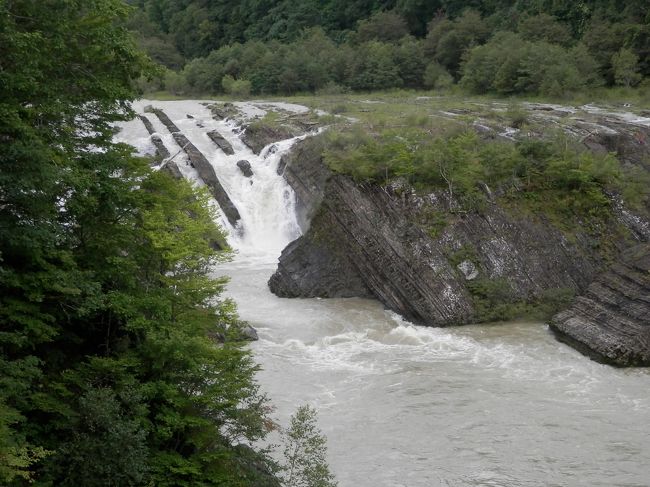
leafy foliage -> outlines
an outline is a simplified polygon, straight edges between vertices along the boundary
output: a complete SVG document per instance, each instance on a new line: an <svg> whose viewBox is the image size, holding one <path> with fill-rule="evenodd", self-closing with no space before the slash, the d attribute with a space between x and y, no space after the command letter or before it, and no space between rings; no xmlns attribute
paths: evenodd
<svg viewBox="0 0 650 487"><path fill-rule="evenodd" d="M547 214L557 214L559 220L570 220L579 215L604 218L609 214L609 200L604 193L608 189L622 190L623 173L616 159L612 155L600 156L573 147L562 138L547 141L539 140L523 141L515 145L497 141L487 142L471 130L434 137L427 129L410 128L403 130L389 129L375 137L367 135L361 137L356 133L329 135L331 141L325 154L325 160L334 171L352 175L357 181L384 184L396 178L403 178L416 187L426 189L444 189L455 203L460 204L460 209L479 209L487 203L484 185L499 190L503 198L537 206L543 203Z"/></svg>
<svg viewBox="0 0 650 487"><path fill-rule="evenodd" d="M135 96L134 80L151 72L151 66L138 50L123 24L129 12L122 0L72 0L39 2L17 1L0 3L0 221L0 483L18 486L31 479L38 485L76 486L81 485L253 485L270 462L264 453L235 447L238 443L255 441L266 433L266 402L253 378L257 368L248 352L232 341L216 345L208 335L238 322L232 304L218 297L226 281L212 278L207 273L228 254L216 252L208 242L224 238L215 226L206 194L149 168L149 161L134 157L129 147L112 143L113 123L131 117L127 102Z"/></svg>
<svg viewBox="0 0 650 487"><path fill-rule="evenodd" d="M474 92L531 93L558 96L603 84L635 85L644 77L650 76L650 23L643 0L626 1L623 9L617 0L592 0L580 2L537 0L531 2L447 0L320 1L270 0L233 3L214 0L171 2L164 0L139 0L140 10L130 27L138 31L141 44L157 59L168 66L178 66L177 54L180 50L189 62L182 75L187 81L187 91L224 92L221 81L226 74L243 83L250 82L253 94L315 92L331 84L362 91L404 87L445 89L464 75L463 85Z"/></svg>
<svg viewBox="0 0 650 487"><path fill-rule="evenodd" d="M291 418L289 428L283 432L284 446L284 456L286 463L283 467L283 485L287 487L334 487L338 485L333 476L330 472L326 460L326 440L318 428L316 410L309 406L301 406Z"/></svg>

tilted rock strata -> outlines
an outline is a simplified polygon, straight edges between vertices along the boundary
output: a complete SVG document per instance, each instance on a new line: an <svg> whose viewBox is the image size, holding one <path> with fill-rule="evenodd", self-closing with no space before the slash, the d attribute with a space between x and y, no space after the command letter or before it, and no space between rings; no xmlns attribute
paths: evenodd
<svg viewBox="0 0 650 487"><path fill-rule="evenodd" d="M322 142L317 138L308 138L297 143L291 151L283 156L278 167L278 174L283 175L288 183L294 190L296 198L296 209L298 222L302 230L306 231L321 202L326 180L330 177L330 172L325 165L322 159Z"/></svg>
<svg viewBox="0 0 650 487"><path fill-rule="evenodd" d="M650 244L645 243L630 249L623 254L621 261L597 278L588 288L584 295L580 296L569 309L558 314L552 319L550 326L558 338L585 354L598 361L619 366L650 366Z"/></svg>
<svg viewBox="0 0 650 487"><path fill-rule="evenodd" d="M438 327L471 322L475 315L474 302L467 283L476 277L503 280L505 294L512 300L527 300L539 297L550 289L562 288L577 291L584 290L601 268L602 262L592 250L592 239L578 234L573 242L568 242L562 233L543 220L531 221L524 217L515 217L496 205L492 205L482 214L453 215L448 212L448 202L440 195L430 194L426 199L413 194L410 189L356 184L346 176L327 174L324 189L305 191L319 185L323 178L323 167L318 151L311 152L305 146L298 165L290 159L284 172L297 193L298 212L315 213L308 231L282 253L277 271L269 283L272 291L280 296L309 297L375 296L388 307L417 322ZM445 215L449 220L442 234L433 239L417 222L426 213ZM456 263L456 255L469 254Z"/></svg>
<svg viewBox="0 0 650 487"><path fill-rule="evenodd" d="M170 157L170 153L164 144L161 138L157 135L151 135L151 140L156 148L157 157L162 160L166 159Z"/></svg>
<svg viewBox="0 0 650 487"><path fill-rule="evenodd" d="M157 135L154 127L150 120L146 116L142 115L138 115L138 117L143 123L150 135L151 140L156 149L156 154L158 159L163 160L169 158L170 154L159 135Z"/></svg>
<svg viewBox="0 0 650 487"><path fill-rule="evenodd" d="M236 227L241 218L238 210L221 184L213 167L203 154L196 148L169 118L163 111L153 108L151 110L169 130L177 144L185 151L191 164L197 171L199 176L208 187L231 225Z"/></svg>
<svg viewBox="0 0 650 487"><path fill-rule="evenodd" d="M247 127L244 134L241 139L243 143L251 149L255 154L259 155L264 147L274 142L281 140L290 138L297 135L286 127L280 126L276 127L272 127L265 125L252 124Z"/></svg>
<svg viewBox="0 0 650 487"><path fill-rule="evenodd" d="M142 115L138 115L138 117L142 122L145 127L151 136L155 133L155 130L152 123L151 122L146 116Z"/></svg>
<svg viewBox="0 0 650 487"><path fill-rule="evenodd" d="M207 133L208 137L227 155L234 155L234 150L231 144L218 132L218 131L214 130Z"/></svg>

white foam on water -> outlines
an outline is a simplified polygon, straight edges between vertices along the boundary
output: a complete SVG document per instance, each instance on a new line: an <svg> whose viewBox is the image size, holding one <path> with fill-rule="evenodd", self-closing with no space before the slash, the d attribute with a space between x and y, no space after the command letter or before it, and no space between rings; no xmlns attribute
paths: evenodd
<svg viewBox="0 0 650 487"><path fill-rule="evenodd" d="M219 209L220 223L227 230L229 243L240 253L247 256L257 256L264 260L274 261L286 245L300 235L295 209L295 193L277 171L280 160L302 136L270 144L257 156L240 139L241 127L233 120L226 121L214 119L210 110L200 101L157 101L139 100L132 106L141 115L147 105L162 109L192 143L203 153L213 166L219 180L241 215L241 221L238 228L233 228ZM183 153L176 155L181 149L171 135L154 114L147 115L169 150L184 176L199 186L203 184L195 171L189 165L187 158ZM136 119L121 125L122 130L116 139L133 145L142 154L153 153L153 147L141 121ZM289 104L262 102L238 102L234 104L247 118L262 116L267 112L262 106L280 108L298 113L305 112L307 108ZM234 155L227 155L212 142L206 133L216 129L233 147ZM254 175L247 179L236 165L239 160L248 160Z"/></svg>

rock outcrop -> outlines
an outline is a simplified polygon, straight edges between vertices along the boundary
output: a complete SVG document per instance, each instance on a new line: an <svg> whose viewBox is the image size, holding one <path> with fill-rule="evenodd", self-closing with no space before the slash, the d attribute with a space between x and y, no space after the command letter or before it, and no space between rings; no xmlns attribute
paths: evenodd
<svg viewBox="0 0 650 487"><path fill-rule="evenodd" d="M183 178L183 176L175 161L171 160L173 161L169 161L162 166L160 170L166 172L174 178L179 180Z"/></svg>
<svg viewBox="0 0 650 487"><path fill-rule="evenodd" d="M569 235L541 216L532 217L499 205L493 197L481 212L457 213L449 209L456 207L444 191L419 195L407 185L397 182L386 187L356 183L346 176L331 173L323 164L318 139L309 139L296 145L292 153L282 159L279 170L295 190L299 218L305 234L283 251L277 270L268 283L272 291L283 297L330 297L373 296L393 310L418 323L436 326L470 323L476 320L482 300L490 292L506 303L543 301L558 292L579 295L570 309L553 318L552 328L560 339L602 361L619 365L650 365L650 324L649 248L650 224L647 212L633 212L625 206L619 195L611 194L614 219L596 230L606 238L607 252L601 249L602 240L578 222ZM648 148L643 141L644 127L625 125L622 121L602 120L609 125L599 131L580 129L579 139L594 151L615 150L622 163L648 167ZM622 260L607 270L620 253ZM492 190L484 185L482 191L491 196ZM625 252L635 242L646 242ZM612 124L620 124L614 136Z"/></svg>
<svg viewBox="0 0 650 487"><path fill-rule="evenodd" d="M142 122L145 127L151 136L155 133L155 130L152 123L151 122L146 116L142 115L138 115L138 117Z"/></svg>
<svg viewBox="0 0 650 487"><path fill-rule="evenodd" d="M326 180L330 177L330 173L322 159L323 145L321 139L312 137L298 142L290 152L282 157L278 166L278 174L283 175L296 194L296 209L298 222L303 232L306 231L322 200Z"/></svg>
<svg viewBox="0 0 650 487"><path fill-rule="evenodd" d="M227 155L234 155L234 150L231 144L218 132L218 131L214 130L207 133L208 137Z"/></svg>
<svg viewBox="0 0 650 487"><path fill-rule="evenodd" d="M623 253L621 260L600 276L590 285L584 295L580 296L569 309L557 314L550 323L550 327L559 339L599 362L620 366L650 366L650 244L645 243L634 247Z"/></svg>
<svg viewBox="0 0 650 487"><path fill-rule="evenodd" d="M249 178L253 176L253 173L250 162L246 160L241 160L237 162L237 165L240 170L245 177Z"/></svg>
<svg viewBox="0 0 650 487"><path fill-rule="evenodd" d="M549 289L565 289L569 292L578 292L586 287L601 267L601 260L592 250L592 239L580 234L571 242L559 231L543 220L532 221L525 217L511 214L494 204L482 214L450 215L443 233L433 238L420 223L424 215L446 215L447 202L442 195L430 194L425 199L396 185L385 189L375 185L358 185L345 176L331 175L327 181L322 202L307 233L287 247L282 253L277 271L269 282L271 290L279 296L294 297L314 297L375 296L388 307L415 322L436 326L444 326L473 322L477 317L474 295L467 282L483 279L503 288L501 292L508 301L529 301L541 298Z"/></svg>
<svg viewBox="0 0 650 487"><path fill-rule="evenodd" d="M138 115L138 117L143 123L143 124L149 133L151 138L151 140L156 149L156 155L157 159L162 160L166 159L171 156L159 135L156 134L155 129L152 123L146 116L142 115Z"/></svg>
<svg viewBox="0 0 650 487"><path fill-rule="evenodd" d="M156 148L156 153L158 158L162 160L166 159L170 157L170 153L164 144L160 136L153 134L155 135L151 135L151 140Z"/></svg>
<svg viewBox="0 0 650 487"><path fill-rule="evenodd" d="M255 154L259 155L264 147L274 142L281 140L290 138L297 135L288 128L280 125L276 127L261 123L253 123L247 127L244 134L241 139L243 143L251 149Z"/></svg>

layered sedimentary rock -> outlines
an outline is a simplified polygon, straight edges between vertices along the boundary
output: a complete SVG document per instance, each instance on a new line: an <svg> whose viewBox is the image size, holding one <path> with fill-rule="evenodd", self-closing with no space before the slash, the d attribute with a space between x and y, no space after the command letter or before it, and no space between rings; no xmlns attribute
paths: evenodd
<svg viewBox="0 0 650 487"><path fill-rule="evenodd" d="M255 154L259 155L264 147L274 142L285 139L289 139L297 134L286 127L280 125L276 127L272 127L268 125L260 124L251 124L246 129L244 134L241 139L244 144L250 148Z"/></svg>
<svg viewBox="0 0 650 487"><path fill-rule="evenodd" d="M386 187L358 184L345 176L331 173L322 162L322 148L317 140L307 140L298 144L280 166L280 171L295 190L299 215L305 234L284 250L276 272L269 281L270 289L281 297L327 297L374 296L391 309L418 323L440 326L473 322L477 313L477 294L483 283L502 287L497 291L505 302L543 300L550 293L565 291L579 296L570 308L553 319L552 328L561 340L601 361L618 365L650 365L650 318L649 254L650 223L647 211L634 212L625 206L619 195L611 194L614 220L600 230L609 247L606 253L599 251L600 240L577 225L569 238L541 215L533 219L501 206L493 200L480 212L460 214L449 210L455 206L443 190L426 195L415 193L409 186L394 183ZM644 127L609 121L609 126L577 135L593 151L615 150L622 163L646 167L649 160ZM435 222L443 219L441 231L436 230ZM635 242L643 242L626 251Z"/></svg>
<svg viewBox="0 0 650 487"><path fill-rule="evenodd" d="M149 133L151 138L151 140L156 149L156 154L158 159L162 160L170 157L170 154L159 135L156 134L155 129L152 123L146 116L142 115L138 115L138 117L143 123L143 124Z"/></svg>
<svg viewBox="0 0 650 487"><path fill-rule="evenodd" d="M570 308L558 314L552 319L550 326L558 338L594 359L601 362L621 366L650 366L650 244L645 243L634 247L622 253L621 259L606 272L597 277L584 294L578 298Z"/></svg>
<svg viewBox="0 0 650 487"><path fill-rule="evenodd" d="M323 167L316 144L307 140L288 162L285 173L296 192L299 214L314 214L308 232L282 252L277 272L270 280L271 290L279 296L308 297L375 296L390 308L419 323L441 326L471 322L475 317L474 300L467 283L476 279L498 280L509 300L530 300L542 296L547 290L560 288L575 292L585 288L601 267L601 260L591 249L592 239L580 234L571 242L548 222L515 216L494 204L481 213L455 215L448 212L449 203L442 194L417 195L408 188L395 185L385 188L375 185L358 185L345 176L331 174ZM447 217L447 224L440 235L434 237L428 232L426 218ZM320 192L315 189L326 179Z"/></svg>

